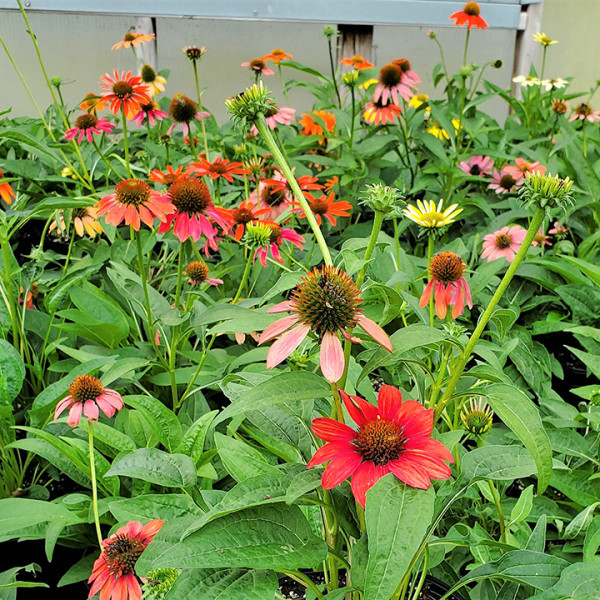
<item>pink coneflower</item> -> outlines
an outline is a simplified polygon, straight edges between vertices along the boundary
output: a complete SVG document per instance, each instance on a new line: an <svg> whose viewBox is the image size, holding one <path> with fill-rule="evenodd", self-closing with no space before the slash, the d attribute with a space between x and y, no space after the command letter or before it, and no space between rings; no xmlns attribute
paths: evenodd
<svg viewBox="0 0 600 600"><path fill-rule="evenodd" d="M427 490L431 485L431 479L449 479L451 471L444 461L454 462L453 456L442 443L431 438L434 419L434 411L413 400L402 401L401 391L389 385L384 385L379 389L377 407L358 396L350 396L340 389L343 402L352 419L358 426L358 430L329 418L316 418L311 426L315 435L328 443L319 448L308 464L308 468L330 461L322 476L322 487L330 490L352 475L351 486L354 497L364 509L366 502L366 492L384 475L392 473L408 486Z"/></svg>
<svg viewBox="0 0 600 600"><path fill-rule="evenodd" d="M401 70L403 74L403 81L407 86L411 87L416 90L418 85L421 81L419 76L411 68L411 63L405 58L400 58L392 61L392 63L398 66Z"/></svg>
<svg viewBox="0 0 600 600"><path fill-rule="evenodd" d="M507 172L511 172L516 179L524 177L529 173L537 173L542 174L548 169L544 166L540 165L539 161L529 163L524 158L518 158L515 160L516 166L506 165L505 169Z"/></svg>
<svg viewBox="0 0 600 600"><path fill-rule="evenodd" d="M219 156L217 156L214 162L210 162L209 160L202 158L197 162L192 162L188 167L186 171L187 175L194 175L207 176L214 180L221 178L226 179L229 183L233 183L233 176L241 176L250 174L250 171L244 169L242 162L232 162Z"/></svg>
<svg viewBox="0 0 600 600"><path fill-rule="evenodd" d="M284 261L280 254L279 250L284 240L290 242L301 250L306 240L292 229L282 229L281 225L273 221L264 219L261 219L248 225L248 231L251 227L256 231L257 227L264 236L266 243L262 243L256 250L254 256L254 261L258 255L262 267L267 267L267 258L269 250L273 259L278 262L283 263Z"/></svg>
<svg viewBox="0 0 600 600"><path fill-rule="evenodd" d="M64 138L71 141L77 137L77 143L81 143L84 137L86 138L88 142L93 143L93 138L92 134L102 135L104 133L110 133L115 126L106 119L102 118L98 119L94 114L89 113L85 113L77 117L74 127L66 131L64 135Z"/></svg>
<svg viewBox="0 0 600 600"><path fill-rule="evenodd" d="M544 233L542 228L540 228L534 238L532 242L532 246L552 246L552 244L549 240L549 236Z"/></svg>
<svg viewBox="0 0 600 600"><path fill-rule="evenodd" d="M320 364L323 375L329 382L336 382L342 377L345 363L343 350L339 337L340 332L345 339L355 342L359 341L351 335L352 329L358 325L376 342L391 352L393 349L389 338L382 328L371 320L365 317L360 307L361 302L360 291L352 279L342 270L333 266L323 266L307 273L292 293L290 300L278 304L266 312L271 313L292 312L291 316L285 317L268 326L261 335L259 345L281 336L269 350L267 357L267 368L274 368L289 356L301 343L311 330L320 341Z"/></svg>
<svg viewBox="0 0 600 600"><path fill-rule="evenodd" d="M335 201L335 196L332 191L328 196L322 195L320 197L308 199L309 204L311 211L314 215L319 226L321 226L322 218L326 218L330 222L332 226L336 226L337 222L335 216L348 217L352 209L352 205L345 201ZM306 215L299 202L295 201L291 204L295 207L291 211L299 213L299 218L306 218Z"/></svg>
<svg viewBox="0 0 600 600"><path fill-rule="evenodd" d="M554 235L561 237L562 236L566 236L568 232L568 231L567 227L563 225L560 225L558 221L555 221L553 227L554 228L549 229L548 233Z"/></svg>
<svg viewBox="0 0 600 600"><path fill-rule="evenodd" d="M133 521L128 523L102 542L102 551L99 558L94 562L92 573L87 583L92 583L88 598L93 598L99 591L101 600L141 600L142 592L135 570L135 565L142 553L150 543L163 525L163 520L156 519L149 522L144 526L138 521Z"/></svg>
<svg viewBox="0 0 600 600"><path fill-rule="evenodd" d="M168 165L165 172L163 172L158 169L153 169L149 175L149 180L153 182L161 183L166 185L170 185L179 180L187 177L184 171L184 166L179 166L175 171L172 166Z"/></svg>
<svg viewBox="0 0 600 600"><path fill-rule="evenodd" d="M484 237L482 258L487 258L488 262L505 257L510 262L514 261L515 256L522 244L527 232L524 228L518 225L510 226L506 226L499 230L485 236Z"/></svg>
<svg viewBox="0 0 600 600"><path fill-rule="evenodd" d="M368 124L377 125L381 124L385 125L389 123L393 123L396 118L398 118L401 112L401 107L391 102L383 104L380 100L367 102L364 107L363 117Z"/></svg>
<svg viewBox="0 0 600 600"><path fill-rule="evenodd" d="M197 104L188 97L180 93L178 93L173 96L169 109L169 114L173 120L173 124L169 129L167 133L169 136L179 122L182 125L184 136L189 135L189 124L194 120L199 120L210 116L210 113L205 111L198 111Z"/></svg>
<svg viewBox="0 0 600 600"><path fill-rule="evenodd" d="M600 121L600 111L595 111L589 104L585 103L581 103L574 108L572 114L569 119L570 122L578 119L581 120L587 120L593 122Z"/></svg>
<svg viewBox="0 0 600 600"><path fill-rule="evenodd" d="M500 173L496 170L494 170L493 178L493 182L489 184L488 189L493 189L498 194L512 192L519 188L523 182L523 177L519 172L515 171L515 167L511 167L507 165L502 168Z"/></svg>
<svg viewBox="0 0 600 600"><path fill-rule="evenodd" d="M484 176L490 174L494 165L494 161L489 157L485 157L480 155L476 155L465 161L460 162L459 167L462 171L468 175L477 176Z"/></svg>
<svg viewBox="0 0 600 600"><path fill-rule="evenodd" d="M191 285L198 285L202 283L206 283L213 286L223 284L223 280L208 277L209 273L209 267L202 261L193 261L187 265L185 272Z"/></svg>
<svg viewBox="0 0 600 600"><path fill-rule="evenodd" d="M153 228L154 218L158 218L161 222L165 222L169 214L173 213L175 209L168 199L155 190L151 190L146 182L135 179L130 179L119 182L115 187L115 192L103 197L95 206L98 216L106 215L106 222L117 226L123 221L139 232L140 220L149 227Z"/></svg>
<svg viewBox="0 0 600 600"><path fill-rule="evenodd" d="M203 235L209 238L216 237L217 231L211 221L217 223L225 232L229 231L231 223L228 211L216 206L212 203L210 192L204 183L190 177L177 180L171 185L166 196L175 208L175 212L167 216L166 220L159 226L159 233L166 233L173 225L173 233L182 242L191 237L195 242Z"/></svg>
<svg viewBox="0 0 600 600"><path fill-rule="evenodd" d="M433 291L434 296L435 309L439 319L444 319L449 306L453 305L452 316L455 319L464 312L465 300L470 309L473 306L469 287L464 277L466 266L464 262L456 253L445 251L433 257L429 266L429 272L430 280L420 299L420 306L425 307L429 302Z"/></svg>
<svg viewBox="0 0 600 600"><path fill-rule="evenodd" d="M382 105L387 105L390 99L397 105L401 105L397 95L399 95L407 101L409 101L413 93L409 86L406 84L404 75L401 68L393 62L381 68L379 76L379 82L375 89L373 96L373 101L376 102L380 101Z"/></svg>
<svg viewBox="0 0 600 600"><path fill-rule="evenodd" d="M264 58L255 58L250 61L245 62L240 65L246 67L247 67L258 75L260 74L268 76L275 74L273 70L269 69L266 65Z"/></svg>
<svg viewBox="0 0 600 600"><path fill-rule="evenodd" d="M140 127L146 118L152 128L156 121L161 121L169 116L167 112L158 109L158 105L153 102L140 105L140 110L134 115L132 120Z"/></svg>
<svg viewBox="0 0 600 600"><path fill-rule="evenodd" d="M112 78L108 73L100 77L100 87L107 91L102 98L105 102L110 102L110 110L116 115L122 108L128 120L140 110L141 104L147 104L152 102L149 92L149 87L142 83L141 76L132 76L131 71L119 73L114 69Z"/></svg>
<svg viewBox="0 0 600 600"><path fill-rule="evenodd" d="M265 119L268 127L272 130L276 129L278 124L285 125L289 125L294 122L295 118L296 109L288 107L273 107L265 113ZM258 135L258 130L254 124L250 130L251 135L256 136Z"/></svg>
<svg viewBox="0 0 600 600"><path fill-rule="evenodd" d="M69 387L69 395L60 401L55 408L54 421L57 423L57 419L64 410L69 409L69 415L67 420L68 426L75 427L79 424L82 413L93 423L98 421L99 409L109 418L113 417L115 413L123 408L124 404L120 394L113 390L105 388L97 378L89 375L82 375L76 377Z"/></svg>

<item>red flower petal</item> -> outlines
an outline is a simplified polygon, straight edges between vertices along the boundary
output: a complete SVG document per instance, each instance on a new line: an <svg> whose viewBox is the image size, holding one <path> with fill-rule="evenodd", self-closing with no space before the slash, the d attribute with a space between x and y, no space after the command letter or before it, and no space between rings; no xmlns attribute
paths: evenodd
<svg viewBox="0 0 600 600"><path fill-rule="evenodd" d="M389 472L388 464L384 467L378 467L371 461L364 461L356 470L352 478L351 485L352 491L354 496L361 506L365 509L366 501L366 492L382 477Z"/></svg>
<svg viewBox="0 0 600 600"><path fill-rule="evenodd" d="M351 454L355 453L352 446L346 441L329 442L317 450L307 465L307 468L311 468L333 459L344 453Z"/></svg>
<svg viewBox="0 0 600 600"><path fill-rule="evenodd" d="M419 436L430 436L433 430L434 413L433 409L427 409L419 412L412 416L404 425L404 434L408 439Z"/></svg>
<svg viewBox="0 0 600 600"><path fill-rule="evenodd" d="M378 410L379 414L382 418L391 420L397 422L398 416L402 406L402 393L396 388L389 385L383 385L380 389L378 395Z"/></svg>
<svg viewBox="0 0 600 600"><path fill-rule="evenodd" d="M311 427L314 434L321 439L328 442L349 442L355 439L358 433L348 426L344 424L329 418L321 417L313 420Z"/></svg>
<svg viewBox="0 0 600 600"><path fill-rule="evenodd" d="M362 456L357 453L348 453L333 460L325 470L322 477L322 485L324 489L331 489L338 485L346 479L359 468L362 461Z"/></svg>
<svg viewBox="0 0 600 600"><path fill-rule="evenodd" d="M368 421L377 418L378 412L377 408L365 400L357 396L349 396L345 391L340 389L340 393L345 406L350 416L357 425L361 426Z"/></svg>
<svg viewBox="0 0 600 600"><path fill-rule="evenodd" d="M387 466L394 475L409 486L421 489L428 489L431 484L430 479L425 470L421 467L417 465L408 458L399 457L401 458L389 462Z"/></svg>

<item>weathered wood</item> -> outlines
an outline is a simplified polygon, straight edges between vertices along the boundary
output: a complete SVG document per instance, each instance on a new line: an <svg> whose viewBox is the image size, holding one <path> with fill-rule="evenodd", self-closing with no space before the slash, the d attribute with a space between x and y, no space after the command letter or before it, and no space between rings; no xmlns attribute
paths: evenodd
<svg viewBox="0 0 600 600"><path fill-rule="evenodd" d="M522 75L529 75L530 68L539 56L540 44L533 40L533 34L537 33L541 31L542 3L523 5L522 10L522 16L525 20L524 27L516 32L516 37L515 56L513 68L513 76ZM514 95L518 98L522 98L521 89L521 85L517 83L512 83L512 90Z"/></svg>
<svg viewBox="0 0 600 600"><path fill-rule="evenodd" d="M348 58L355 55L359 55L370 61L373 53L373 25L338 25L340 35L338 47L338 61L343 58Z"/></svg>

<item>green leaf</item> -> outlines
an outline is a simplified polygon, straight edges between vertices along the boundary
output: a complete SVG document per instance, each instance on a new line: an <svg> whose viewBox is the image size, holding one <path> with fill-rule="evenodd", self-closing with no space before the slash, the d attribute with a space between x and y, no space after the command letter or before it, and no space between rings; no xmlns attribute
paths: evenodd
<svg viewBox="0 0 600 600"><path fill-rule="evenodd" d="M392 364L396 364L401 358L404 353L415 348L437 343L441 342L445 337L444 333L434 328L425 325L415 324L401 329L394 333L390 338L394 350L392 353L382 348L377 350L365 365L357 381L357 386L362 379L375 369Z"/></svg>
<svg viewBox="0 0 600 600"><path fill-rule="evenodd" d="M298 372L284 373L277 375L253 388L221 412L215 420L216 424L240 414L274 405L279 403L314 399L328 397L331 392L330 385L321 377L311 372L299 371Z"/></svg>
<svg viewBox="0 0 600 600"><path fill-rule="evenodd" d="M82 581L87 580L92 572L93 564L97 558L97 554L93 553L84 557L72 566L69 569L58 582L57 587L61 587Z"/></svg>
<svg viewBox="0 0 600 600"><path fill-rule="evenodd" d="M596 377L600 377L600 356L590 353L579 350L579 349L568 346L564 346L567 348L577 356L584 364Z"/></svg>
<svg viewBox="0 0 600 600"><path fill-rule="evenodd" d="M18 572L24 569L26 571L32 573L42 570L37 564L33 563L22 567L14 567L0 573L0 600L16 600L16 589L19 588L50 587L46 584L41 582L27 581L17 581L16 577Z"/></svg>
<svg viewBox="0 0 600 600"><path fill-rule="evenodd" d="M600 285L600 267L594 264L576 257L566 256L561 257L577 267L595 283L595 284Z"/></svg>
<svg viewBox="0 0 600 600"><path fill-rule="evenodd" d="M435 495L432 488L421 490L410 487L401 482L391 473L384 477L368 491L365 516L368 539L369 557L366 572L365 597L369 600L389 600L401 581L429 526L433 516Z"/></svg>
<svg viewBox="0 0 600 600"><path fill-rule="evenodd" d="M5 340L0 339L0 406L6 406L11 405L13 400L17 397L22 387L26 372L21 356L12 345Z"/></svg>
<svg viewBox="0 0 600 600"><path fill-rule="evenodd" d="M310 525L298 507L278 504L247 509L213 521L184 539L180 539L182 533L192 525L191 519L176 520L166 523L136 564L136 571L142 576L157 568L180 568L184 569L217 568L296 569L313 567L325 559L328 550L324 541L313 534Z"/></svg>
<svg viewBox="0 0 600 600"><path fill-rule="evenodd" d="M591 522L587 530L584 541L583 550L583 561L589 561L593 560L600 547L600 515L596 515Z"/></svg>
<svg viewBox="0 0 600 600"><path fill-rule="evenodd" d="M170 451L180 445L182 439L181 426L175 414L158 400L150 396L140 395L133 395L131 396L124 396L123 400L125 404L139 410L153 427L160 442Z"/></svg>
<svg viewBox="0 0 600 600"><path fill-rule="evenodd" d="M592 448L591 443L573 429L554 429L548 428L547 432L552 448L556 453L568 456L574 456L595 462L598 460L593 455L595 454Z"/></svg>
<svg viewBox="0 0 600 600"><path fill-rule="evenodd" d="M274 598L279 584L277 576L273 571L261 570L227 569L196 569L182 572L164 600L268 600Z"/></svg>
<svg viewBox="0 0 600 600"><path fill-rule="evenodd" d="M189 427L175 451L192 457L196 464L203 451L204 443L206 436L211 424L218 412L217 410L204 414L199 418Z"/></svg>
<svg viewBox="0 0 600 600"><path fill-rule="evenodd" d="M264 474L277 474L278 468L268 463L262 453L255 448L245 443L219 433L215 433L215 443L220 457L227 472L238 482Z"/></svg>
<svg viewBox="0 0 600 600"><path fill-rule="evenodd" d="M315 469L306 469L297 474L289 485L286 494L285 500L287 504L291 504L300 497L318 488L321 484L322 472Z"/></svg>
<svg viewBox="0 0 600 600"><path fill-rule="evenodd" d="M600 502L595 502L585 508L575 516L565 529L563 536L564 539L574 539L587 530L594 516L594 512L600 504Z"/></svg>
<svg viewBox="0 0 600 600"><path fill-rule="evenodd" d="M552 474L550 485L554 487L565 495L571 500L582 506L587 506L596 503L600 497L600 480L589 480L589 473L581 471L561 471L555 470Z"/></svg>
<svg viewBox="0 0 600 600"><path fill-rule="evenodd" d="M460 478L469 481L480 479L509 480L528 477L536 472L535 462L527 450L519 446L507 446L491 445L477 448L467 453L461 461L461 474Z"/></svg>
<svg viewBox="0 0 600 600"><path fill-rule="evenodd" d="M485 391L489 403L496 414L521 440L534 459L537 467L538 479L538 493L542 493L548 485L552 472L552 452L549 440L541 420L540 414L535 406L523 392L515 387L500 383L489 386Z"/></svg>
<svg viewBox="0 0 600 600"><path fill-rule="evenodd" d="M563 570L557 583L543 593L530 597L530 600L597 600L600 587L600 570L597 562L578 562L568 566Z"/></svg>
<svg viewBox="0 0 600 600"><path fill-rule="evenodd" d="M529 515L533 506L533 487L531 484L522 492L511 512L509 525L507 525L507 529L511 526L526 519Z"/></svg>
<svg viewBox="0 0 600 600"><path fill-rule="evenodd" d="M515 322L518 316L517 312L511 309L496 309L492 315L491 319L498 331L498 335L501 341L503 339L506 333L512 326Z"/></svg>
<svg viewBox="0 0 600 600"><path fill-rule="evenodd" d="M528 550L513 550L502 556L499 560L477 567L459 581L451 590L454 591L471 582L488 579L499 579L532 586L537 589L546 590L555 584L559 579L561 573L569 563L562 558L539 552Z"/></svg>
<svg viewBox="0 0 600 600"><path fill-rule="evenodd" d="M130 477L167 487L175 487L182 488L194 485L196 481L196 475L194 462L190 457L183 454L169 454L154 448L141 448L115 461L106 475L109 476L118 475Z"/></svg>
<svg viewBox="0 0 600 600"><path fill-rule="evenodd" d="M144 522L154 519L161 519L166 521L185 516L202 516L203 512L188 495L170 493L168 494L147 494L133 498L110 500L108 504L109 510L119 522L139 521Z"/></svg>

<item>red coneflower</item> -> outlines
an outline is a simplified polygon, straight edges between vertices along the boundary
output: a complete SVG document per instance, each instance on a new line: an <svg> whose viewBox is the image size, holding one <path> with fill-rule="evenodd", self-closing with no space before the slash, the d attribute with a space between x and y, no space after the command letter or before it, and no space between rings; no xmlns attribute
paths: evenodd
<svg viewBox="0 0 600 600"><path fill-rule="evenodd" d="M304 128L300 131L300 135L310 136L314 135L321 136L325 135L322 126L316 122L312 115L314 115L324 121L326 129L330 133L334 132L336 121L335 115L324 110L316 110L311 114L304 113L298 123ZM325 141L324 137L319 138L319 144L323 144Z"/></svg>
<svg viewBox="0 0 600 600"><path fill-rule="evenodd" d="M267 219L275 219L285 212L292 204L293 194L288 182L284 177L276 174L274 178L261 180L258 184L257 191L250 194L249 201L257 203L260 209L260 214ZM309 176L304 176L297 179L297 182L304 195L309 201L314 199L310 192L316 190L322 190L323 186L319 184L317 178Z"/></svg>
<svg viewBox="0 0 600 600"><path fill-rule="evenodd" d="M340 63L353 67L356 70L365 70L376 66L365 59L365 58L359 55L355 55L350 58L345 58L340 60Z"/></svg>
<svg viewBox="0 0 600 600"><path fill-rule="evenodd" d="M330 490L352 475L351 486L354 497L364 509L366 502L366 493L380 478L392 472L396 477L411 487L428 490L432 479L448 479L452 473L444 461L454 462L453 456L442 443L430 437L433 430L434 411L413 400L402 401L401 391L389 385L383 385L379 391L377 407L358 396L350 396L340 389L343 401L352 419L358 426L358 430L329 418L316 418L311 426L315 435L328 443L319 448L308 464L308 468L330 461L322 476L322 487Z"/></svg>
<svg viewBox="0 0 600 600"><path fill-rule="evenodd" d="M216 279L208 277L209 273L209 269L205 262L201 261L193 261L187 265L185 272L191 285L200 285L201 283L205 283L214 286L224 283L221 279Z"/></svg>
<svg viewBox="0 0 600 600"><path fill-rule="evenodd" d="M270 251L271 255L275 261L283 263L284 261L280 254L279 250L284 240L293 244L301 250L306 239L291 229L282 229L280 224L270 220L261 219L248 224L246 230L252 239L258 238L265 241L260 243L254 254L254 262L257 256L262 266L266 268L267 264L267 257Z"/></svg>
<svg viewBox="0 0 600 600"><path fill-rule="evenodd" d="M480 8L477 2L467 2L462 11L458 11L452 14L449 19L455 19L455 26L463 26L466 22L469 30L473 27L484 29L489 27L487 23L480 15Z"/></svg>
<svg viewBox="0 0 600 600"><path fill-rule="evenodd" d="M153 169L149 175L149 180L153 182L161 183L166 185L170 185L178 180L186 177L184 170L184 166L180 166L175 170L173 170L172 166L168 165L165 172L163 172L158 169Z"/></svg>
<svg viewBox="0 0 600 600"><path fill-rule="evenodd" d="M140 110L133 116L132 120L140 127L146 118L152 128L156 121L161 121L169 116L167 112L158 109L158 105L153 102L140 105Z"/></svg>
<svg viewBox="0 0 600 600"><path fill-rule="evenodd" d="M181 93L178 93L173 96L169 109L169 114L174 122L166 134L170 135L178 123L182 124L184 136L189 135L189 125L194 119L198 120L210 116L210 113L205 111L198 111L197 104L193 100Z"/></svg>
<svg viewBox="0 0 600 600"><path fill-rule="evenodd" d="M482 259L486 257L488 262L505 257L511 263L514 259L516 254L519 250L526 236L527 232L524 228L518 225L510 226L506 226L492 233L484 236Z"/></svg>
<svg viewBox="0 0 600 600"><path fill-rule="evenodd" d="M385 104L380 100L372 101L366 103L364 107L363 117L368 124L377 125L381 124L385 125L389 123L393 123L395 118L398 118L401 112L401 107L391 102Z"/></svg>
<svg viewBox="0 0 600 600"><path fill-rule="evenodd" d="M115 187L115 192L104 197L95 205L98 216L106 215L106 222L117 226L124 220L126 224L130 225L138 232L140 227L140 220L152 229L154 222L154 218L158 218L161 222L165 222L168 215L174 212L175 208L168 199L155 190L151 190L146 182L135 179L129 179L119 182Z"/></svg>
<svg viewBox="0 0 600 600"><path fill-rule="evenodd" d="M333 189L339 182L339 177L335 175L325 180L325 184L323 190L324 188L325 193L329 193L334 190Z"/></svg>
<svg viewBox="0 0 600 600"><path fill-rule="evenodd" d="M267 67L264 59L258 57L246 62L242 63L241 62L241 66L247 67L258 75L260 74L269 76L276 74L272 70Z"/></svg>
<svg viewBox="0 0 600 600"><path fill-rule="evenodd" d="M35 309L34 301L39 295L39 288L37 283L33 282L30 286L25 299L25 308L31 310ZM23 303L23 299L22 295L24 291L23 286L20 286L19 296L18 303L21 304Z"/></svg>
<svg viewBox="0 0 600 600"><path fill-rule="evenodd" d="M148 93L148 86L144 85L140 76L132 76L130 71L127 72L123 71L120 76L115 68L112 78L108 73L101 77L100 86L108 92L102 95L105 102L110 102L110 110L116 115L123 108L125 115L129 119L140 110L141 104L150 104L152 101Z"/></svg>
<svg viewBox="0 0 600 600"><path fill-rule="evenodd" d="M77 143L81 143L84 137L86 138L88 142L93 143L93 138L92 134L102 135L104 133L110 133L115 126L106 119L103 118L99 119L92 113L85 113L77 117L74 127L66 131L64 135L64 138L71 141L77 137Z"/></svg>
<svg viewBox="0 0 600 600"><path fill-rule="evenodd" d="M449 306L454 305L451 316L456 319L464 310L465 302L472 309L472 301L469 287L464 277L466 266L464 262L456 253L445 251L433 257L429 266L430 281L424 290L420 300L420 306L425 307L429 302L433 291L434 296L436 313L440 319L444 319Z"/></svg>
<svg viewBox="0 0 600 600"><path fill-rule="evenodd" d="M281 49L275 49L270 53L263 57L263 61L269 60L273 60L274 64L280 64L280 62L286 59L292 59L294 55L287 53ZM241 66L249 66L245 64Z"/></svg>
<svg viewBox="0 0 600 600"><path fill-rule="evenodd" d="M407 101L412 97L413 93L409 86L405 83L405 77L401 68L397 64L391 63L384 66L380 71L379 80L374 92L373 99L374 102L381 102L382 105L387 105L390 100L396 105L400 105L398 94Z"/></svg>
<svg viewBox="0 0 600 600"><path fill-rule="evenodd" d="M146 34L140 33L128 32L124 35L123 39L112 46L112 50L122 48L136 47L143 43L156 39L155 34Z"/></svg>
<svg viewBox="0 0 600 600"><path fill-rule="evenodd" d="M9 206L12 202L12 198L16 198L16 195L9 182L0 183L0 196ZM5 176L1 168L0 171L0 178L3 178Z"/></svg>
<svg viewBox="0 0 600 600"><path fill-rule="evenodd" d="M281 335L269 350L267 357L267 368L273 368L282 362L295 350L312 330L320 342L320 364L323 375L329 382L336 382L342 377L345 362L343 350L338 334L341 333L346 340L357 342L357 338L352 337L351 331L357 325L379 344L391 352L393 348L388 336L381 327L371 320L365 317L360 307L361 302L360 291L352 279L342 270L333 266L323 266L307 273L292 293L291 299L278 304L266 312L271 313L292 312L291 316L285 317L268 326L261 334L259 344L270 341Z"/></svg>
<svg viewBox="0 0 600 600"><path fill-rule="evenodd" d="M229 183L233 183L233 175L241 176L250 174L250 171L244 169L242 162L231 162L227 159L217 156L214 162L210 162L209 160L202 158L197 162L192 162L186 170L186 174L193 175L207 176L214 180L221 178L226 179Z"/></svg>
<svg viewBox="0 0 600 600"><path fill-rule="evenodd" d="M247 224L259 218L259 212L253 202L249 201L243 201L237 209L231 209L231 217L235 225L234 234L235 241L240 241L244 235L246 223Z"/></svg>
<svg viewBox="0 0 600 600"><path fill-rule="evenodd" d="M318 198L308 198L309 205L311 210L314 215L319 226L321 226L322 221L322 217L326 218L334 227L337 223L335 216L348 217L352 209L352 205L345 201L334 201L335 194L332 191L328 196L322 195ZM299 218L306 218L306 214L300 206L299 202L293 202L291 206L294 206L293 211L299 213Z"/></svg>
<svg viewBox="0 0 600 600"><path fill-rule="evenodd" d="M67 421L69 426L76 427L80 420L82 413L87 417L89 422L98 422L99 409L109 418L122 409L124 405L122 398L116 391L105 388L97 378L89 375L82 375L76 377L69 387L69 395L60 401L55 408L54 421L57 423L57 419L64 410L69 409L69 415Z"/></svg>
<svg viewBox="0 0 600 600"><path fill-rule="evenodd" d="M159 233L165 233L173 226L173 233L182 242L191 237L195 242L203 235L210 239L217 235L217 231L211 221L216 223L227 233L231 225L229 212L225 209L215 206L212 202L210 192L204 183L193 178L186 177L173 182L168 191L166 197L175 208L175 212L167 216L165 220L159 227Z"/></svg>
<svg viewBox="0 0 600 600"><path fill-rule="evenodd" d="M92 583L88 598L93 598L99 591L101 600L141 600L142 592L135 570L135 564L143 552L164 524L164 520L156 519L149 522L144 526L138 521L133 521L128 523L102 542L102 551L99 558L94 562L92 573L87 583Z"/></svg>

